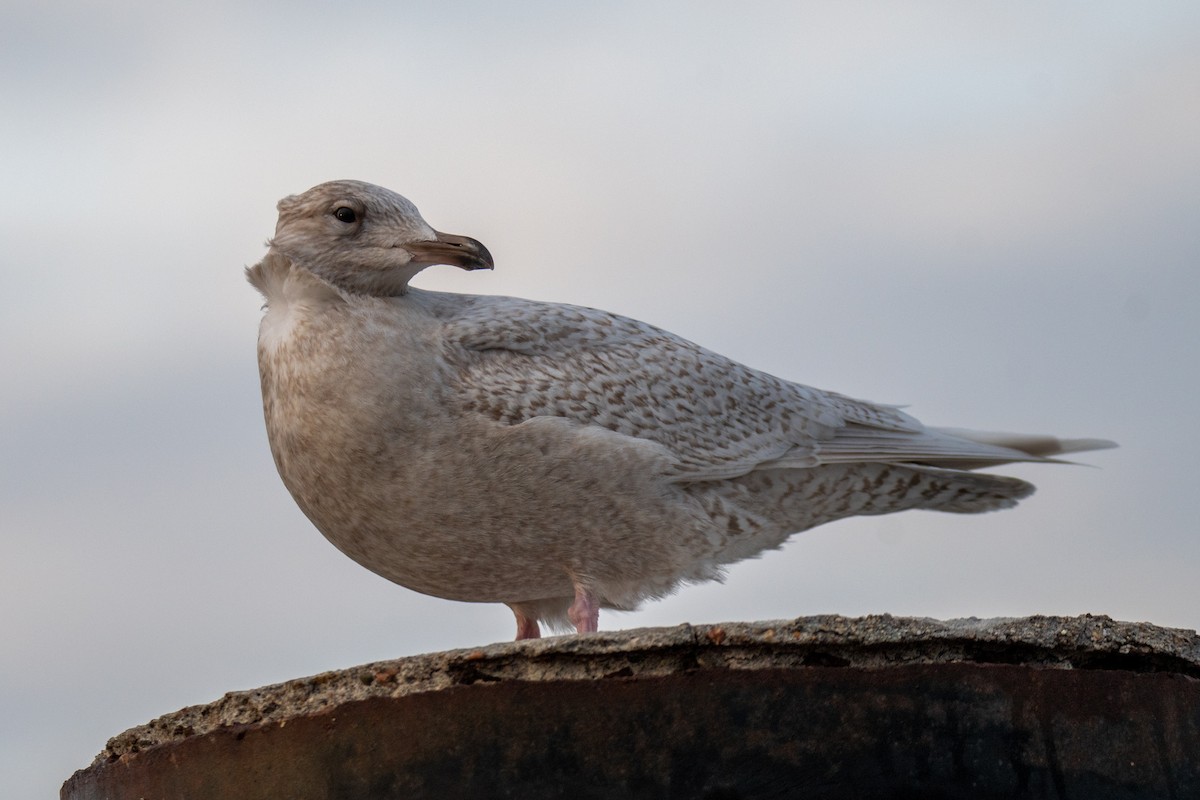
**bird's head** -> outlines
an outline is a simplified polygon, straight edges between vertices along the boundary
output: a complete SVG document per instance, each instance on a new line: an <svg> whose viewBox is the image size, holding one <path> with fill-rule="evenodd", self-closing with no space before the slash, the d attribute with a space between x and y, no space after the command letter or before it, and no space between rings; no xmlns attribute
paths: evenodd
<svg viewBox="0 0 1200 800"><path fill-rule="evenodd" d="M278 203L279 218L271 249L340 288L354 293L387 296L403 294L411 278L424 268L435 264L450 264L469 270L494 268L492 257L483 244L472 238L438 232L426 223L411 201L387 189L364 182L345 180L323 183L297 195L286 197Z"/></svg>

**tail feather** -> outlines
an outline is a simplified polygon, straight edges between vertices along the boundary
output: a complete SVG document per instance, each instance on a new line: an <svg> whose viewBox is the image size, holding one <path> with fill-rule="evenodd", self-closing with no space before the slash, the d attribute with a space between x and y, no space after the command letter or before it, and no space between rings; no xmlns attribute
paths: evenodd
<svg viewBox="0 0 1200 800"><path fill-rule="evenodd" d="M940 463L924 462L936 466L947 466L959 469L972 469L1022 461L1057 463L1070 463L1052 457L1064 454L1114 448L1118 445L1113 441L1095 438L1063 439L1047 435L1005 433L968 430L951 428L931 428L930 430L947 436L1020 454L1018 458L1007 458L1001 453L996 453L996 458L986 458L978 461L960 460Z"/></svg>
<svg viewBox="0 0 1200 800"><path fill-rule="evenodd" d="M1034 493L1035 488L1032 484L1014 477L925 466L910 466L911 470L925 479L924 489L920 494L921 500L911 507L953 513L977 513L1010 508Z"/></svg>
<svg viewBox="0 0 1200 800"><path fill-rule="evenodd" d="M870 463L913 464L962 470L969 470L1018 462L1065 463L1051 457L1062 454L1115 447L1114 442L1098 439L1060 439L1048 436L983 432L944 428L926 428L915 431L884 430L852 424L839 429L832 439L821 441L815 447L801 448L760 464L757 469L798 468L835 464Z"/></svg>
<svg viewBox="0 0 1200 800"><path fill-rule="evenodd" d="M1063 439L1046 435L1003 433L940 427L933 430L955 437L983 444L993 445L1021 451L1028 455L1038 457L1048 457L1068 453L1114 448L1117 444L1109 440L1091 438L1083 439Z"/></svg>

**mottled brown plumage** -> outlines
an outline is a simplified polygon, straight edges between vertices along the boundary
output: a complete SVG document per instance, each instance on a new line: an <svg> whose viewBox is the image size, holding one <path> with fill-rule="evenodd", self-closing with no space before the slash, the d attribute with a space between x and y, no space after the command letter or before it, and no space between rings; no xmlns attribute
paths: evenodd
<svg viewBox="0 0 1200 800"><path fill-rule="evenodd" d="M436 233L400 195L362 182L338 180L281 201L279 224L268 255L247 274L268 301L258 342L267 430L279 472L301 508L328 539L362 565L410 589L455 600L507 603L516 613L519 639L539 635L539 620L595 631L599 606L628 609L688 582L718 578L724 565L778 546L794 533L839 518L917 508L969 513L1009 507L1034 490L1024 481L965 470L1109 446L1111 442L932 430L899 410L795 384L744 366L648 324L593 309L503 297L445 294L408 288L410 278L431 263L490 269L492 256L474 239Z"/></svg>

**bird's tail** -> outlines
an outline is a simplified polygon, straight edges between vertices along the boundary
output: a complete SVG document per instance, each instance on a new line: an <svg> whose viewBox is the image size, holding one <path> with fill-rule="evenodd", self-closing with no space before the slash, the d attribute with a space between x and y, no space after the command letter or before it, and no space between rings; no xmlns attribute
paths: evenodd
<svg viewBox="0 0 1200 800"><path fill-rule="evenodd" d="M1117 446L1115 442L1098 438L1065 439L1044 435L978 431L950 428L929 428L930 432L984 446L993 452L980 451L977 455L964 453L961 457L921 459L920 463L935 467L969 470L1017 462L1036 462L1069 463L1055 457L1066 454L1113 448Z"/></svg>

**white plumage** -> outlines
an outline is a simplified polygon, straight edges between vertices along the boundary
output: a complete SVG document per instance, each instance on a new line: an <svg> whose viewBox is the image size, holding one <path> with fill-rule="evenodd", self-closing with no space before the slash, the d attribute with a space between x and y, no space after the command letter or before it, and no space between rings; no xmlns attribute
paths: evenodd
<svg viewBox="0 0 1200 800"><path fill-rule="evenodd" d="M718 578L723 565L777 547L795 532L844 517L917 508L968 513L1010 507L1034 490L1026 481L966 470L1017 461L1045 461L1058 454L1113 446L1111 442L931 429L899 410L795 384L739 364L653 326L599 310L504 297L445 294L408 288L409 279L431 263L491 269L491 254L476 240L435 232L407 200L385 189L357 181L336 181L279 202L280 219L267 257L247 274L268 301L258 340L267 433L280 475L302 509L329 540L360 564L410 589L450 599L507 603L517 616L518 639L540 635L539 620L595 631L599 606L628 609L688 582Z"/></svg>

